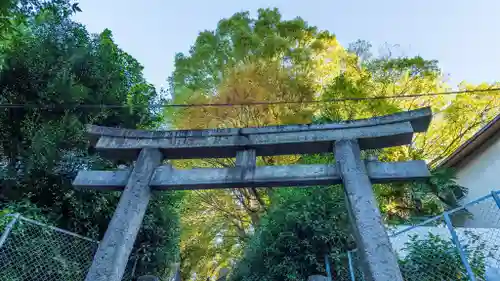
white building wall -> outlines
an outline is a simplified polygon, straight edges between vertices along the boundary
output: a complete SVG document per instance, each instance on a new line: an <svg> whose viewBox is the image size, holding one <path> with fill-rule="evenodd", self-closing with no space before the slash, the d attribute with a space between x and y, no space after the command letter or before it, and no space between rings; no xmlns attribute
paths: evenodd
<svg viewBox="0 0 500 281"><path fill-rule="evenodd" d="M500 210L493 199L490 197L480 202L471 205L466 208L471 216L465 216L463 212L457 212L450 215L455 227L456 232L462 245L466 245L473 249L478 248L480 244L485 244L484 248L481 248L486 257L485 263L487 281L494 280L500 280ZM468 188L468 193L461 201L462 205L487 195L492 191L496 191L500 190L500 134L499 134L487 143L470 158L463 160L462 164L458 166L456 170L457 182L461 185ZM443 224L438 226L423 226L417 227L409 231L390 238L394 251L398 254L400 258L404 258L408 252L405 249L406 243L410 241L410 236L417 235L420 239L424 239L431 233L440 237L446 240L450 240L451 236L447 228ZM405 229L410 226L399 225L391 227L388 231L389 234Z"/></svg>
<svg viewBox="0 0 500 281"><path fill-rule="evenodd" d="M488 144L485 144L481 150L477 151L472 158L464 160L464 164L458 167L456 176L460 185L468 188L468 193L461 203L466 203L486 195L494 190L500 190L500 136L498 136ZM469 207L467 210L472 214L471 218L467 219L463 225L465 227L500 227L500 212L492 200L488 200L488 204L484 203Z"/></svg>

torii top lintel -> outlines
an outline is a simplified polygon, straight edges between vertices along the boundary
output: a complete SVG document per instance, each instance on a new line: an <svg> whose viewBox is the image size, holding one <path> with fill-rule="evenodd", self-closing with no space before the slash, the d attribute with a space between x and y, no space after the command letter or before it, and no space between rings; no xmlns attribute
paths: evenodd
<svg viewBox="0 0 500 281"><path fill-rule="evenodd" d="M411 143L413 133L426 131L433 115L429 107L371 118L324 124L290 125L261 127L191 130L151 131L125 129L88 125L87 132L90 137L91 143L103 156L114 159L134 160L142 148L157 148L161 150L166 158L172 159L193 158L212 158L234 157L238 150L249 149L255 149L257 154L263 156L273 155L319 153L332 151L332 142L344 139L358 139L361 149L371 149L402 145Z"/></svg>

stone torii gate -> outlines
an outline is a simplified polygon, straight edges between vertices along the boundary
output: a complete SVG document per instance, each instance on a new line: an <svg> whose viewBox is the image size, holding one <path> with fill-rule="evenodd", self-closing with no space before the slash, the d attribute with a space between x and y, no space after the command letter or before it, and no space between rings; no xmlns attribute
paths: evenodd
<svg viewBox="0 0 500 281"><path fill-rule="evenodd" d="M73 183L75 187L84 189L113 190L123 191L116 210L96 253L85 281L121 281L131 251L153 191L223 188L328 185L343 183L353 230L363 262L363 269L366 281L403 281L396 258L385 230L372 188L372 183L416 180L430 177L425 161L391 162L365 161L360 158L360 150L382 148L410 144L414 133L427 131L431 118L431 112L428 108L372 118L320 125L299 125L222 129L165 131L143 131L94 126L87 127L92 143L103 156L113 159L136 160L133 170L101 171L80 171ZM256 156L320 153L334 152L336 163L325 165L256 166ZM208 158L222 158L236 157L236 168L205 168L185 170L177 170L168 164L161 165L164 159Z"/></svg>

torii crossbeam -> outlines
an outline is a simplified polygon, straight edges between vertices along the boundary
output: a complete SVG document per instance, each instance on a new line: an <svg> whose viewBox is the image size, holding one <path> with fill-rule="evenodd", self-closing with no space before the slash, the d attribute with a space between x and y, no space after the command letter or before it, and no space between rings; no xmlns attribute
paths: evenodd
<svg viewBox="0 0 500 281"><path fill-rule="evenodd" d="M103 171L80 171L74 181L74 186L82 189L123 190L118 206L95 256L85 281L118 281L122 278L127 262L153 190L164 190L258 187L327 185L343 183L354 232L364 265L365 281L403 281L397 262L383 224L372 189L371 183L418 180L427 178L430 174L424 161L416 161L385 163L376 161L363 161L360 157L360 150L387 147L410 144L414 133L427 131L432 115L429 108L422 109L367 119L319 125L299 125L225 129L162 131L143 131L94 126L87 127L92 143L103 156L114 159L136 160L133 170ZM328 165L301 165L256 167L256 156L320 153L334 152L336 163ZM170 164L162 165L163 159L208 158L236 157L236 168L208 168L185 170L176 170Z"/></svg>

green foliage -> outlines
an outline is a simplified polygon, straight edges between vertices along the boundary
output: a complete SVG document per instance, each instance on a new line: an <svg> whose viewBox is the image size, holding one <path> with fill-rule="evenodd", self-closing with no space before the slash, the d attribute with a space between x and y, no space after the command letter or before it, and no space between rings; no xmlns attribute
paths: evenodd
<svg viewBox="0 0 500 281"><path fill-rule="evenodd" d="M407 255L399 261L401 270L405 280L434 281L451 280L456 281L469 280L465 269L455 246L452 241L443 239L430 233L427 239L420 239L416 236L411 237L404 250L407 251ZM484 243L472 249L466 247L466 257L476 277L483 280L485 272L485 256L483 252Z"/></svg>
<svg viewBox="0 0 500 281"><path fill-rule="evenodd" d="M57 17L67 17L74 13L79 11L78 4L72 1L74 0L5 0L0 2L0 69L3 67L4 51L8 50L12 47L11 45L12 41L23 33L26 29L29 20L36 18L41 19L44 15L51 14Z"/></svg>
<svg viewBox="0 0 500 281"><path fill-rule="evenodd" d="M140 233L136 241L136 249L133 255L139 258L136 270L136 276L152 274L165 279L171 275L171 264L179 261L180 227L180 220L179 209L183 194L174 192L170 193L163 192L156 195L150 203L147 210Z"/></svg>
<svg viewBox="0 0 500 281"><path fill-rule="evenodd" d="M246 248L244 254L243 259L239 262L231 280L251 281L264 280L268 281L275 280L306 280L309 275L325 273L324 264L325 253L331 255L334 263L342 262L339 256L349 248L348 218L346 214L342 188L338 185L330 188L319 187L301 188L290 188L275 190L272 199L273 204Z"/></svg>
<svg viewBox="0 0 500 281"><path fill-rule="evenodd" d="M7 14L10 20L20 19L14 32L10 28L0 30L5 39L0 39L1 54L0 81L0 103L24 106L0 110L0 154L2 161L0 173L0 210L7 210L25 215L95 239L101 239L121 194L114 192L107 193L75 190L71 183L79 169L112 169L118 164L100 159L88 146L83 127L87 123L108 126L134 128L149 128L158 124L157 112L150 111L150 105L158 99L154 87L145 80L142 74L142 65L115 44L110 29L98 34L89 34L84 26L71 20L69 15L80 8L71 1L56 0L52 1L14 1L11 6L0 11ZM137 272L164 275L170 263L178 259L179 220L177 210L178 194L167 194L156 197L151 204L135 246L134 255L138 257ZM119 108L86 107L99 104L124 105Z"/></svg>
<svg viewBox="0 0 500 281"><path fill-rule="evenodd" d="M69 15L80 10L75 2L64 0L11 0L0 3L0 103L26 105L22 108L9 108L0 112L0 209L24 214L97 239L102 237L120 194L73 190L71 181L79 169L112 169L116 164L99 158L88 148L82 128L86 123L129 128L150 128L158 124L160 112L175 125L203 127L219 127L265 125L273 123L324 122L368 117L431 105L436 115L428 133L417 136L411 145L372 152L383 161L403 161L411 159L425 159L434 167L497 113L500 101L489 94L405 99L380 99L363 102L325 103L303 106L186 110L152 111L149 105L158 99L154 87L143 78L141 64L114 43L110 29L98 34L89 34L83 26L70 20ZM175 70L170 80L170 92L175 103L200 102L237 102L330 99L350 97L362 98L443 91L450 88L443 81L436 61L417 57L372 56L368 42L358 41L345 50L330 32L320 31L300 18L284 21L277 9L260 9L255 19L246 11L220 21L215 30L201 32L188 54L176 54ZM166 276L171 261L179 261L179 247L184 278L196 273L198 281L212 277L218 268L231 265L240 254L244 254L233 275L233 280L302 280L311 274L323 272L323 255L333 253L334 262L341 263L349 232L341 188L323 188L268 190L242 189L227 191L194 192L184 197L180 207L182 193L159 195L151 204L135 246L134 254L138 259L137 272ZM449 172L436 170L426 183L378 185L376 191L384 218L390 223L410 221L418 216L430 216L457 204L457 198L466 190L457 185ZM326 163L334 160L327 156L262 157L257 164ZM232 159L208 159L201 161L191 161L187 166L232 166ZM121 104L122 108L88 108L89 104ZM470 85L463 83L461 89L486 89L494 85ZM179 246L179 211L183 214L182 242Z"/></svg>
<svg viewBox="0 0 500 281"><path fill-rule="evenodd" d="M171 79L171 86L176 94L184 88L196 90L204 88L208 92L217 88L223 77L224 69L230 68L250 58L259 58L282 61L294 65L300 65L306 67L315 53L326 48L325 44L335 37L327 32L319 32L316 27L309 26L303 19L283 20L277 9L259 9L257 18L251 18L249 12L241 12L219 22L216 30L200 32L188 55L180 53L175 56L175 70Z"/></svg>
<svg viewBox="0 0 500 281"><path fill-rule="evenodd" d="M375 185L375 191L381 211L385 214L385 219L388 224L411 224L436 215L440 214L446 210L458 207L460 201L468 192L467 188L459 185L456 181L454 170L450 169L441 168L439 169L431 170L431 177L425 181L421 181L405 183L396 183Z"/></svg>
<svg viewBox="0 0 500 281"><path fill-rule="evenodd" d="M106 31L98 36L91 36L85 31L84 27L69 20L49 17L46 21L31 24L29 32L14 40L13 48L6 53L6 66L0 74L1 100L6 103L27 105L27 108L13 108L2 111L0 115L2 150L7 161L6 176L2 179L1 194L9 200L16 200L27 197L40 207L58 215L67 214L63 221L65 226L75 229L71 222L83 222L72 218L89 219L94 217L93 212L102 210L103 220L109 213L117 199L117 194L99 195L90 192L76 192L71 186L71 181L78 169L87 167L108 168L112 165L86 152L87 141L83 134L83 124L88 123L133 127L141 125L141 121L151 122L150 115L140 116L128 108L117 110L99 109L79 109L78 106L84 104L125 104L130 95L142 95L151 93L131 92L129 86L144 82L138 63L112 43L110 31ZM147 108L148 102L133 106ZM86 227L84 233L92 230Z"/></svg>
<svg viewBox="0 0 500 281"><path fill-rule="evenodd" d="M25 199L18 201L10 202L4 205L0 212L0 218L6 221L10 221L10 218L4 216L10 214L17 214L15 213L23 214L23 216L28 218L42 222L46 222L47 218L44 215L42 210L37 206L27 199Z"/></svg>
<svg viewBox="0 0 500 281"><path fill-rule="evenodd" d="M183 280L189 280L191 273L196 271L197 275L197 280L205 280L216 273L221 267L230 267L231 260L235 257L241 256L243 246L250 235L249 231L251 222L244 217L245 211L232 205L233 201L231 196L232 194L222 190L216 190L214 191L194 191L186 192L181 210L182 233L181 234L181 271Z"/></svg>
<svg viewBox="0 0 500 281"><path fill-rule="evenodd" d="M260 9L255 19L247 12L238 13L219 22L215 30L201 32L188 54L176 54L175 70L170 79L170 92L175 103L235 103L268 100L309 100L315 98L315 92L321 88L321 82L316 80L316 73L335 73L339 71L338 63L327 63L337 52L345 54L332 34L318 31L315 27L310 27L303 19L284 20L276 9ZM269 199L267 191L251 189L202 191L188 196L183 211L182 269L184 278L189 278L196 271L196 279L203 280L214 275L219 267L229 265L232 259L241 253L241 246L245 244L254 229L259 225L260 217L266 210ZM279 107L223 108L203 108L165 109L165 117L178 128L232 127L257 126L279 123L291 124L308 122L312 117L312 110L306 106L292 105ZM189 167L231 166L235 162L231 160L210 159L190 162ZM263 157L258 164L287 164L297 161L298 156ZM218 236L234 236L219 244Z"/></svg>
<svg viewBox="0 0 500 281"><path fill-rule="evenodd" d="M359 40L345 49L338 43L334 35L311 26L302 19L284 20L277 9L260 9L255 18L245 11L220 21L215 30L201 32L187 54L177 54L174 71L170 79L170 92L175 103L232 103L266 101L357 98L370 100L307 104L293 107L289 105L198 109L178 109L164 110L165 117L178 128L236 127L299 123L319 123L364 118L429 106L435 114L428 132L416 136L411 145L367 152L383 161L404 161L416 159L426 160L431 168L435 168L444 158L499 112L500 100L488 92L477 95L439 96L390 99L377 99L382 96L394 96L448 91L450 87L445 82L437 62L420 57L393 56L391 50L382 55L374 55L368 42ZM245 266L261 274L247 278L269 278L275 280L294 280L307 273L314 273L307 264L307 270L301 267L300 262L291 262L286 270L283 266L288 260L294 261L294 256L270 251L261 255L251 252L261 248L272 247L272 239L264 243L259 239L269 231L298 234L281 224L266 223L277 209L288 207L275 201L281 191L274 189L250 190L243 189L236 191L197 192L186 197L183 205L182 266L183 276L188 279L196 272L196 280L204 280L208 277L214 277L217 268L231 265L239 254L243 252L243 260L235 276L242 278ZM430 180L422 183L396 183L375 186L375 192L385 221L390 224L413 222L439 213L458 204L458 198L466 192L466 188L457 185L450 170L434 170ZM270 165L300 163L331 163L332 157L320 155L294 156L279 158L263 157L258 164ZM186 166L225 167L235 164L233 160L208 159L201 161L192 161ZM487 89L498 84L471 85L462 83L460 89ZM314 249L302 248L303 255L320 256ZM297 199L307 206L310 199L297 193ZM334 223L328 219L318 218L324 224ZM220 244L220 237L233 236L237 238L225 238ZM273 268L290 276L279 275ZM285 246L294 250L293 243ZM344 214L346 210L334 209ZM276 65L281 67L271 72ZM253 250L243 251L246 247Z"/></svg>

